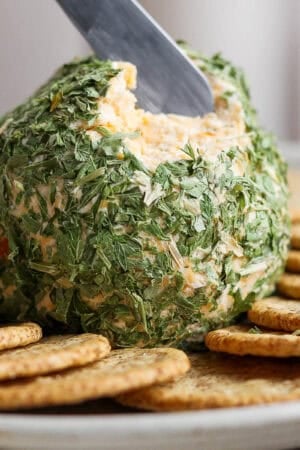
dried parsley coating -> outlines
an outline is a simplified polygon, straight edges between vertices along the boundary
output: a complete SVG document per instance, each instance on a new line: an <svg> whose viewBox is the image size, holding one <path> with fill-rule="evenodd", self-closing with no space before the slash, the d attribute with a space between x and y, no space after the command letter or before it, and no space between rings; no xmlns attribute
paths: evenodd
<svg viewBox="0 0 300 450"><path fill-rule="evenodd" d="M92 57L63 66L52 79L29 100L4 117L0 122L0 225L9 242L10 257L1 259L0 310L2 319L36 320L50 330L87 331L98 332L107 336L115 346L147 346L177 344L204 331L229 323L238 315L249 308L254 298L269 294L282 270L287 253L289 228L288 224L286 167L272 138L258 126L243 74L219 55L205 58L184 46L187 53L207 74L215 90L216 109L225 117L232 99L240 105L244 122L246 146L227 146L221 139L215 159L208 156L206 151L187 142L182 148L182 158L163 162L151 169L131 150L129 143L137 137L103 127L99 121L98 100L107 94L111 82L121 69L115 69L112 63ZM101 136L97 141L90 138L89 129Z"/></svg>

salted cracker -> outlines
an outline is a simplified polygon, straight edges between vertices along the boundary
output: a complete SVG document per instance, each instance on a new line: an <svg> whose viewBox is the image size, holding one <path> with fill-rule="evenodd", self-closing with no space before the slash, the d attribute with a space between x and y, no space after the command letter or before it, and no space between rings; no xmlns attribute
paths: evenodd
<svg viewBox="0 0 300 450"><path fill-rule="evenodd" d="M300 329L300 302L296 300L281 298L276 296L256 301L248 312L248 318L257 325L269 328L275 330L280 330L292 332Z"/></svg>
<svg viewBox="0 0 300 450"><path fill-rule="evenodd" d="M298 223L292 224L291 231L291 247L294 249L300 249L300 223L296 222Z"/></svg>
<svg viewBox="0 0 300 450"><path fill-rule="evenodd" d="M19 349L8 350L0 353L0 380L14 379L20 377L27 377L59 371L67 368L81 366L99 360L108 354L110 350L110 346L108 340L104 337L100 335L86 333L77 335L58 335L45 338L38 342Z"/></svg>
<svg viewBox="0 0 300 450"><path fill-rule="evenodd" d="M296 359L292 362L282 359L275 360L271 358L241 357L208 352L190 355L191 369L187 374L172 382L138 390L131 393L127 393L117 397L117 401L124 405L140 409L158 411L180 411L212 408L233 407L276 402L296 400L300 399L300 360Z"/></svg>
<svg viewBox="0 0 300 450"><path fill-rule="evenodd" d="M103 359L84 367L69 370L56 374L45 376L41 376L31 379L0 383L0 409L5 410L22 409L55 405L74 404L101 397L114 396L127 391L140 388L154 384L171 380L185 373L190 368L190 362L185 353L179 350L170 348L144 349L132 348L113 351Z"/></svg>
<svg viewBox="0 0 300 450"><path fill-rule="evenodd" d="M290 272L295 273L299 273L300 275L300 250L290 250L288 254L288 256L286 264L286 269Z"/></svg>
<svg viewBox="0 0 300 450"><path fill-rule="evenodd" d="M300 274L284 273L280 278L277 284L277 288L278 292L286 297L289 297L293 299L300 299Z"/></svg>
<svg viewBox="0 0 300 450"><path fill-rule="evenodd" d="M39 341L42 337L42 329L38 324L30 322L26 322L24 323L18 324L4 325L0 326L0 351L13 348L25 346L32 343Z"/></svg>
<svg viewBox="0 0 300 450"><path fill-rule="evenodd" d="M210 350L243 356L248 355L271 357L276 357L280 358L300 356L300 337L296 335L288 334L284 332L256 328L251 325L236 325L213 331L208 333L205 338L205 343Z"/></svg>

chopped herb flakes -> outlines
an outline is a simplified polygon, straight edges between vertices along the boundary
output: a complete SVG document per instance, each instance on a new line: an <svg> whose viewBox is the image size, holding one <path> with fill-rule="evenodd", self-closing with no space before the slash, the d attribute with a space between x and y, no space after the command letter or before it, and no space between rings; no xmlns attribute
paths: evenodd
<svg viewBox="0 0 300 450"><path fill-rule="evenodd" d="M226 83L215 103L229 108L232 101L242 106L247 147L234 146L220 151L214 160L207 158L205 151L193 147L189 142L182 148L182 160L163 162L152 172L128 148L125 141L136 136L112 131L97 124L97 101L106 95L110 82L118 73L110 63L92 57L63 66L54 77L30 99L0 120L0 224L2 248L0 255L0 311L3 319L34 319L50 329L99 332L108 336L114 345L122 347L133 346L176 345L209 329L229 323L236 316L249 308L254 299L270 293L282 269L287 252L288 228L286 167L272 139L258 127L243 74L219 55L207 59L184 47L187 53L208 75L212 81ZM101 138L93 141L86 130L95 130ZM4 247L9 249L9 255L2 255Z"/></svg>
<svg viewBox="0 0 300 450"><path fill-rule="evenodd" d="M248 330L248 333L253 334L262 334L262 332L260 328L256 326L254 326Z"/></svg>

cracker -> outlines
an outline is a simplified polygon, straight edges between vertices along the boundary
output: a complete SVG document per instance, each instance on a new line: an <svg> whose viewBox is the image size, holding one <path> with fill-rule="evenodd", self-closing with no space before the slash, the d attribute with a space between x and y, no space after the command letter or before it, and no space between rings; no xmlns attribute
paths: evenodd
<svg viewBox="0 0 300 450"><path fill-rule="evenodd" d="M252 307L248 312L248 318L254 323L259 326L261 326L276 330L281 330L293 332L300 329L300 302L296 300L290 300L277 297L271 297L255 302Z"/></svg>
<svg viewBox="0 0 300 450"><path fill-rule="evenodd" d="M0 326L0 351L13 348L25 346L32 343L39 341L42 337L42 330L40 326L35 323L27 322L27 323L8 325L4 325Z"/></svg>
<svg viewBox="0 0 300 450"><path fill-rule="evenodd" d="M290 250L288 254L287 262L286 265L286 269L291 272L298 273L300 273L300 251L298 250Z"/></svg>
<svg viewBox="0 0 300 450"><path fill-rule="evenodd" d="M108 356L101 360L84 367L73 369L57 374L37 377L33 379L0 383L0 409L9 410L48 406L52 405L73 404L97 398L117 395L123 392L151 385L157 383L172 380L176 377L185 373L190 368L190 362L185 353L179 350L168 348L144 349L132 348L112 351Z"/></svg>
<svg viewBox="0 0 300 450"><path fill-rule="evenodd" d="M291 357L300 356L300 337L295 335L287 334L284 332L261 329L260 331L251 332L254 326L248 325L236 325L213 331L208 333L205 338L205 343L210 350L243 356L248 355L272 357Z"/></svg>
<svg viewBox="0 0 300 450"><path fill-rule="evenodd" d="M291 247L294 249L300 249L300 223L295 223L297 224L292 224L291 231Z"/></svg>
<svg viewBox="0 0 300 450"><path fill-rule="evenodd" d="M277 284L277 289L279 293L287 297L289 297L293 299L300 299L300 274L298 274L284 273L279 280Z"/></svg>
<svg viewBox="0 0 300 450"><path fill-rule="evenodd" d="M190 371L179 379L170 383L154 386L118 396L116 400L124 405L142 409L157 411L174 411L226 407L242 406L300 399L300 359L290 361L270 358L242 357L208 352L189 355L192 366Z"/></svg>
<svg viewBox="0 0 300 450"><path fill-rule="evenodd" d="M111 349L108 340L104 337L99 335L85 333L87 334L74 335L52 336L43 339L39 342L20 349L8 350L0 353L0 380L6 380L21 377L28 377L57 371L72 367L81 366L97 360L107 355Z"/></svg>
<svg viewBox="0 0 300 450"><path fill-rule="evenodd" d="M300 223L300 209L298 208L294 208L290 210L290 215L292 224L293 223Z"/></svg>

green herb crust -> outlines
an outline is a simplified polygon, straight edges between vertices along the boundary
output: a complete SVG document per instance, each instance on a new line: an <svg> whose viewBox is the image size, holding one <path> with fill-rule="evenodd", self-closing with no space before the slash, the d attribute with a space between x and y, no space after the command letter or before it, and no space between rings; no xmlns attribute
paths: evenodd
<svg viewBox="0 0 300 450"><path fill-rule="evenodd" d="M106 94L111 79L118 73L110 63L92 57L66 65L30 99L0 121L0 226L9 242L9 259L0 259L0 313L3 320L36 320L50 330L99 332L107 336L115 346L132 346L177 345L184 340L228 323L249 307L254 298L269 294L282 270L287 253L289 234L286 167L272 138L259 128L243 75L219 55L207 59L185 47L186 52L208 75L222 79L229 83L243 105L247 133L252 141L247 149L235 147L221 152L213 164L188 144L182 150L190 158L161 164L152 173L126 148L124 135L101 128L102 140L93 143L87 135L85 128L73 126L80 121L91 125L96 117L97 99ZM194 271L203 274L206 283L188 294L184 288L185 280L177 256L189 258ZM158 187L160 195L145 203L144 195L135 180L137 176L149 178L153 190ZM242 255L243 263L235 267L235 249L223 248L228 236L232 237ZM231 166L240 158L248 158L247 170L243 176L235 175ZM182 197L198 203L200 214L182 206ZM256 272L258 276L248 292L242 289L241 279L247 281ZM220 299L225 291L233 303L226 309L220 308ZM162 251L156 242L165 242L170 251ZM95 308L86 299L100 298ZM41 236L48 245L41 247ZM121 150L124 155L123 159L118 158ZM75 195L80 188L81 196Z"/></svg>

